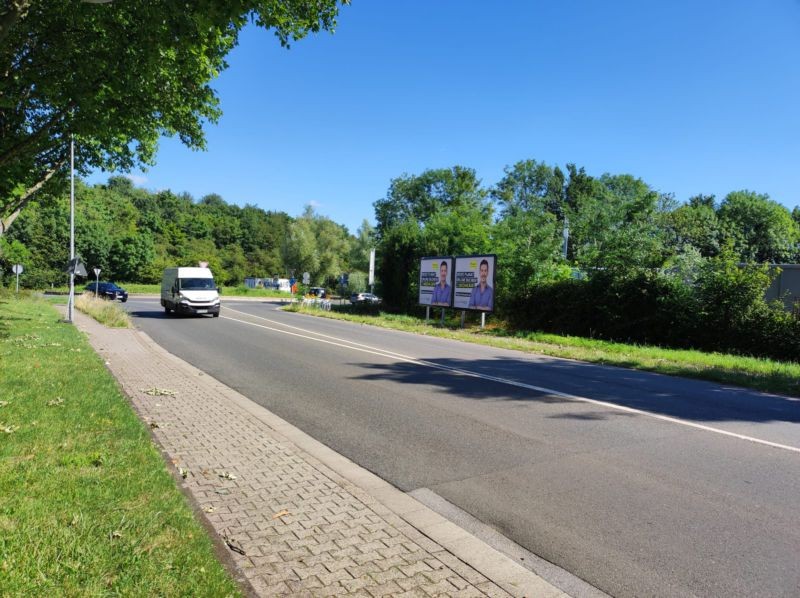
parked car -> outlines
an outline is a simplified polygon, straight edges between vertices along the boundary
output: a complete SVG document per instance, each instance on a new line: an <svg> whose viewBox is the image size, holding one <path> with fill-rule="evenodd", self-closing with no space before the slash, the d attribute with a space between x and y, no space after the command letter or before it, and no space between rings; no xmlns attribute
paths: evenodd
<svg viewBox="0 0 800 598"><path fill-rule="evenodd" d="M356 304L381 304L381 298L371 293L353 293L350 298L351 303Z"/></svg>
<svg viewBox="0 0 800 598"><path fill-rule="evenodd" d="M326 298L327 294L325 288L321 287L311 287L308 294L316 296L317 298L322 299Z"/></svg>
<svg viewBox="0 0 800 598"><path fill-rule="evenodd" d="M111 282L93 282L86 285L85 290L86 292L90 292L96 294L100 298L111 300L118 300L124 303L128 298L128 292L124 289Z"/></svg>

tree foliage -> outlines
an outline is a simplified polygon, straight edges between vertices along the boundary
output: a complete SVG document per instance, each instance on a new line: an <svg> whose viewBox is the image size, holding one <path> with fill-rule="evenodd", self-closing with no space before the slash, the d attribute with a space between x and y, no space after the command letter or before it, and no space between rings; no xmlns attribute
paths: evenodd
<svg viewBox="0 0 800 598"><path fill-rule="evenodd" d="M750 191L739 191L728 194L722 202L718 212L721 226L726 237L731 240L742 261L749 262L770 262L777 263L790 262L798 258L798 243L800 243L800 228L787 209L767 196Z"/></svg>
<svg viewBox="0 0 800 598"><path fill-rule="evenodd" d="M313 271L316 282L332 287L336 276L353 268L349 261L357 240L342 226L310 210L296 220L281 212L268 212L253 206L228 205L219 195L203 197L198 201L187 195L176 195L168 191L153 193L135 188L120 177L112 177L106 185L87 186L79 182L76 188L76 251L90 270L99 266L104 278L125 282L157 283L165 267L208 262L222 284L242 284L245 277L289 277L289 269ZM0 268L8 271L11 260L24 258L26 285L40 288L63 284L66 279L64 272L68 258L68 200L64 195L34 200L15 226L1 239ZM315 261L296 263L291 255L312 256ZM290 248L293 253L282 254L281 247Z"/></svg>
<svg viewBox="0 0 800 598"><path fill-rule="evenodd" d="M221 114L220 103L210 83L226 66L225 57L236 44L242 27L251 22L273 31L284 47L312 32L333 29L339 8L338 0L196 0L186 3L158 0L150 2L117 2L101 5L83 1L39 2L15 0L6 3L0 14L0 166L0 236L7 229L36 191L49 182L63 181L68 161L69 139L76 140L75 165L80 174L96 168L121 171L153 164L159 136L177 136L192 149L204 148L203 122L215 123Z"/></svg>

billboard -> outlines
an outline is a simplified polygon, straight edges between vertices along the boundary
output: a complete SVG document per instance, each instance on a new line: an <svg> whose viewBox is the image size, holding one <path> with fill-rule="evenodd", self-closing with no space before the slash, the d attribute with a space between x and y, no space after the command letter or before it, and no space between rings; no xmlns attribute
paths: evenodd
<svg viewBox="0 0 800 598"><path fill-rule="evenodd" d="M496 255L469 255L469 256L456 256L454 269L455 281L455 289L453 307L457 309L494 312L494 295Z"/></svg>
<svg viewBox="0 0 800 598"><path fill-rule="evenodd" d="M451 307L452 303L453 257L423 257L420 263L419 304L428 306Z"/></svg>

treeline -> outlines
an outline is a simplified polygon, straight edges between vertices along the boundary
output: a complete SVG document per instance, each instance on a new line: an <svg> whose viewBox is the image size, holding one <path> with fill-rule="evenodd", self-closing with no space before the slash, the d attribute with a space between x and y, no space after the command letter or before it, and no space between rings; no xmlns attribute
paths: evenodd
<svg viewBox="0 0 800 598"><path fill-rule="evenodd" d="M800 360L800 319L777 303L769 305L763 298L775 271L766 264L800 263L800 209L789 210L767 196L753 191L734 191L722 198L699 194L682 203L631 175L591 175L571 163L562 168L527 159L506 168L501 181L485 187L473 169L457 166L393 178L384 197L375 202L375 229L365 220L355 235L309 208L301 217L228 204L216 193L198 199L168 191L154 193L135 187L124 177L113 177L104 185L77 185L76 249L88 268L101 267L101 277L122 282L156 283L165 266L208 261L221 283L239 285L245 277L311 273L312 284L335 288L340 274L349 273L350 291L365 290L370 248L376 247L376 288L388 310L417 312L419 261L422 256L497 253L496 313L514 327L633 342L724 351ZM56 196L43 195L30 204L0 242L3 285L12 284L11 264L24 264L23 285L34 288L64 285L69 243L68 198L62 193Z"/></svg>
<svg viewBox="0 0 800 598"><path fill-rule="evenodd" d="M333 287L341 273L349 271L351 286L365 290L372 229L366 220L355 236L344 227L308 208L300 218L293 218L283 212L273 212L249 205L244 207L228 204L217 194L208 195L196 200L188 194L175 194L169 191L154 193L135 187L127 177L111 177L106 185L76 185L75 252L82 257L90 276L93 268L101 268L101 278L120 282L157 283L165 266L193 265L206 260L221 284L241 285L246 277L286 277L292 270L296 273L311 272L313 284ZM4 237L0 237L0 260L5 284L10 283L11 264L20 263L24 266L23 286L39 289L65 285L67 279L64 272L69 256L69 199L62 194L56 197L42 196L30 204Z"/></svg>
<svg viewBox="0 0 800 598"><path fill-rule="evenodd" d="M571 163L564 169L528 159L506 168L504 178L491 188L484 187L473 169L455 167L402 176L391 181L386 197L376 202L378 272L386 305L401 311L416 311L420 256L497 253L496 306L499 315L516 328L670 346L726 351L796 360L800 358L800 321L780 304L768 304L763 297L775 272L767 263L793 263L800 260L800 209L791 212L767 196L750 191L734 191L719 200L713 196L697 195L683 204L630 175L591 176Z"/></svg>

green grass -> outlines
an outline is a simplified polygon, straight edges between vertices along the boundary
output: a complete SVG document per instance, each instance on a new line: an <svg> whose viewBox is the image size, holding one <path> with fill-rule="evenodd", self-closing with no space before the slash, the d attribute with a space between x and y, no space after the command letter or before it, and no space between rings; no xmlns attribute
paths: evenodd
<svg viewBox="0 0 800 598"><path fill-rule="evenodd" d="M454 339L496 347L660 373L707 380L770 392L800 396L800 364L724 354L687 350L676 350L533 332L511 332L492 320L482 331L472 318L465 329L460 329L460 319L451 317L443 327L437 318L432 318L428 324L422 319L413 316L388 314L376 311L357 311L350 307L334 305L330 312L294 304L283 309L346 320L425 335Z"/></svg>
<svg viewBox="0 0 800 598"><path fill-rule="evenodd" d="M131 328L132 324L128 313L115 301L110 301L96 297L90 293L84 293L76 297L75 303L75 307L81 311L89 315L99 322L108 327L115 328Z"/></svg>
<svg viewBox="0 0 800 598"><path fill-rule="evenodd" d="M238 595L239 590L214 556L211 540L194 516L146 431L98 357L75 327L65 323L49 302L2 293L0 297L0 596L141 596Z"/></svg>

